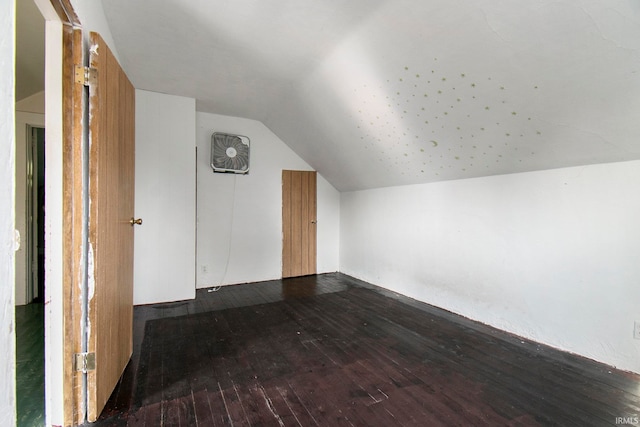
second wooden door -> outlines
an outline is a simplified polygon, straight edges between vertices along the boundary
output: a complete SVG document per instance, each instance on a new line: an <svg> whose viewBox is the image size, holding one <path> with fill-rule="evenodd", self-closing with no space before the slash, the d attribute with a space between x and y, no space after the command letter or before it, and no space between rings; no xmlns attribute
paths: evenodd
<svg viewBox="0 0 640 427"><path fill-rule="evenodd" d="M316 211L317 207L316 196L316 171L298 171L284 170L282 174L283 222L283 278L316 274Z"/></svg>

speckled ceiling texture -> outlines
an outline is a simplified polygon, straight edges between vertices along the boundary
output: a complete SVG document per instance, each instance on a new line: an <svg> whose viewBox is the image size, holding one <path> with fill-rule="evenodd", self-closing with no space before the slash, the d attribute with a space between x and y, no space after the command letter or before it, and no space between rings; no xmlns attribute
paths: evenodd
<svg viewBox="0 0 640 427"><path fill-rule="evenodd" d="M199 110L260 120L341 191L466 178L640 158L640 3L629 1L426 1L320 1L266 0L167 2L109 0L103 2L122 61L136 87L197 98Z"/></svg>
<svg viewBox="0 0 640 427"><path fill-rule="evenodd" d="M464 73L447 77L436 71L438 58L434 58L431 70L417 73L406 65L393 84L389 78L386 85L395 85L398 90L379 101L377 93L383 91L383 85L372 91L365 85L354 90L354 96L362 105L355 117L364 149L373 150L381 165L388 165L399 170L401 174L427 174L439 177L445 168L460 171L490 169L505 159L504 154L514 161L522 162L526 157L536 155L523 141L531 141L534 135L542 135L526 108L519 113L509 99L509 92L505 86L489 77L474 78ZM381 101L387 105L381 111L368 109L369 104L377 104ZM531 98L539 86L531 86Z"/></svg>

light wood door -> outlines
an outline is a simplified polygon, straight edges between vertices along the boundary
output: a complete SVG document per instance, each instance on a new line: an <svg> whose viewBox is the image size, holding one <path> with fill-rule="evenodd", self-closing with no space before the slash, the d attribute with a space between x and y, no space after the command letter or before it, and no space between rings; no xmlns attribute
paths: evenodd
<svg viewBox="0 0 640 427"><path fill-rule="evenodd" d="M90 68L95 70L97 77L89 84L90 124L89 167L89 258L94 266L89 265L88 331L88 352L95 352L95 369L87 373L87 419L94 422L99 415L126 366L132 353L133 277L133 254L134 228L130 220L134 217L135 116L135 90L106 44L98 34L91 32Z"/></svg>
<svg viewBox="0 0 640 427"><path fill-rule="evenodd" d="M283 225L283 278L316 274L316 211L317 207L316 196L316 171L298 171L282 170L282 191L283 207L282 211Z"/></svg>

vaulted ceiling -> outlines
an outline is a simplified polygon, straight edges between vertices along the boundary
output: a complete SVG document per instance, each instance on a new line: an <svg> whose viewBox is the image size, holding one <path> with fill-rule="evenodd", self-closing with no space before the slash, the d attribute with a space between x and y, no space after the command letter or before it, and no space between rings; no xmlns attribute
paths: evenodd
<svg viewBox="0 0 640 427"><path fill-rule="evenodd" d="M640 158L640 3L627 0L566 0L562 1L464 0L189 0L102 0L103 7L124 69L137 88L197 98L197 110L260 120L341 191L492 175Z"/></svg>

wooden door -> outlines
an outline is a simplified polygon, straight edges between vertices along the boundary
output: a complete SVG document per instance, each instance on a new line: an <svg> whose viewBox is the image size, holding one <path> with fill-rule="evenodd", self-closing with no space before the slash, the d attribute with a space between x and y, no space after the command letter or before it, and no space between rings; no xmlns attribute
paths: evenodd
<svg viewBox="0 0 640 427"><path fill-rule="evenodd" d="M283 224L283 278L316 274L316 171L296 171L282 170L282 189L283 208L282 212Z"/></svg>
<svg viewBox="0 0 640 427"><path fill-rule="evenodd" d="M89 218L88 231L89 243L88 348L88 353L95 353L95 369L87 372L87 419L94 422L98 417L132 355L133 277L133 250L134 228L131 220L134 216L135 114L135 90L106 44L98 34L91 32L90 68L94 74L90 77L89 92L90 139L89 150Z"/></svg>

